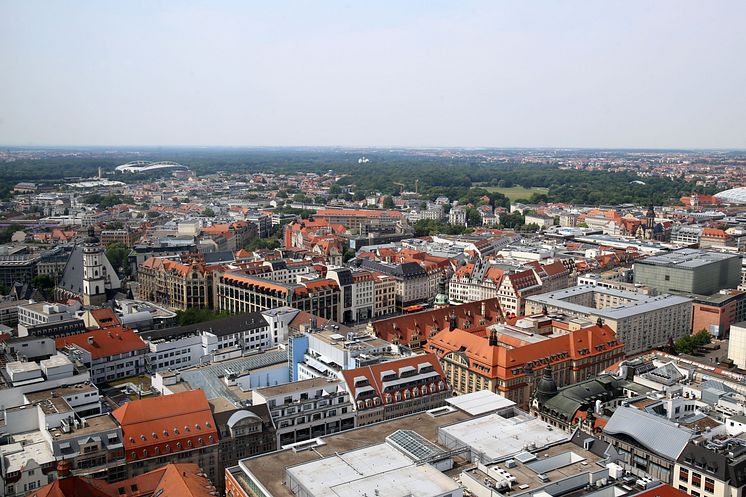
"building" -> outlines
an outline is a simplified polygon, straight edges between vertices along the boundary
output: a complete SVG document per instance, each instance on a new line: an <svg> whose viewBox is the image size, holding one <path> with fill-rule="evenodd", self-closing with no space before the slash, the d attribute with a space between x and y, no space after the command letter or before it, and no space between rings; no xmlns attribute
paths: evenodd
<svg viewBox="0 0 746 497"><path fill-rule="evenodd" d="M741 261L738 255L687 248L664 254L654 256L635 262L634 269L634 283L656 288L660 292L679 292L690 294L711 295L723 289L736 289L740 282L740 271Z"/></svg>
<svg viewBox="0 0 746 497"><path fill-rule="evenodd" d="M325 221L331 225L337 224L343 226L349 230L355 230L361 235L367 235L370 233L378 233L395 232L398 224L403 220L403 213L399 211L378 209L374 210L352 209L319 209L314 215L314 220Z"/></svg>
<svg viewBox="0 0 746 497"><path fill-rule="evenodd" d="M136 376L146 371L145 364L145 358L148 351L148 346L135 332L128 328L121 326L106 329L92 330L79 334L62 337L55 339L56 348L71 358L74 362L78 361L90 370L91 380L95 383L99 383Z"/></svg>
<svg viewBox="0 0 746 497"><path fill-rule="evenodd" d="M111 483L104 480L72 475L68 461L61 461L55 465L58 479L27 494L27 497L153 497L166 496L170 493L184 497L214 497L215 488L209 480L205 477L200 467L194 464L188 463L168 464L148 472L119 482Z"/></svg>
<svg viewBox="0 0 746 497"><path fill-rule="evenodd" d="M396 311L396 280L391 276L373 272L373 279L374 298L373 303L373 313L372 317L379 317L391 314Z"/></svg>
<svg viewBox="0 0 746 497"><path fill-rule="evenodd" d="M335 281L328 279L317 279L295 284L288 284L235 272L227 272L219 275L216 279L216 309L237 313L256 312L284 306L290 306L324 318L340 321L340 302L341 296L339 287Z"/></svg>
<svg viewBox="0 0 746 497"><path fill-rule="evenodd" d="M746 321L746 291L736 290L722 290L719 292L709 296L693 295L689 296L693 299L693 315L692 332L697 332L701 330L706 330L714 336L722 338L727 337L733 323Z"/></svg>
<svg viewBox="0 0 746 497"><path fill-rule="evenodd" d="M730 338L728 344L728 357L739 369L746 369L746 320L732 325L730 329Z"/></svg>
<svg viewBox="0 0 746 497"><path fill-rule="evenodd" d="M497 299L488 299L481 301L471 302L464 304L428 310L421 312L393 317L372 322L368 324L367 331L395 345L405 346L415 350L422 349L429 339L433 337L443 330L459 328L468 330L483 329L490 325L501 322L505 319Z"/></svg>
<svg viewBox="0 0 746 497"><path fill-rule="evenodd" d="M456 394L470 393L480 390L489 390L500 394L526 409L544 369L551 365L555 382L561 387L592 377L623 358L624 348L610 327L596 324L587 320L539 314L522 318L509 325L501 324L477 331L459 328L441 331L429 340L426 349L435 354L440 360L451 387Z"/></svg>
<svg viewBox="0 0 746 497"><path fill-rule="evenodd" d="M85 306L94 306L101 305L114 295L121 288L121 282L116 272L107 258L91 226L88 231L88 235L82 245L77 245L70 254L64 269L61 280L56 289L56 296L59 300L76 299L81 301Z"/></svg>
<svg viewBox="0 0 746 497"><path fill-rule="evenodd" d="M694 497L722 497L743 496L746 489L746 441L738 437L723 437L719 439L708 440L700 437L689 442L678 457L673 474L672 485Z"/></svg>
<svg viewBox="0 0 746 497"><path fill-rule="evenodd" d="M445 400L452 395L437 357L432 353L404 358L348 370L342 372L346 388L352 398L357 416L357 425L362 426L436 408L445 405Z"/></svg>
<svg viewBox="0 0 746 497"><path fill-rule="evenodd" d="M18 336L26 336L30 334L29 329L37 325L57 323L68 321L74 318L75 307L69 307L63 304L55 304L47 302L30 302L26 304L17 303L18 328Z"/></svg>
<svg viewBox="0 0 746 497"><path fill-rule="evenodd" d="M344 389L341 381L331 381L326 378L315 378L286 384L253 390L252 401L253 406L267 405L276 431L277 448L282 448L334 433L355 428L355 416L350 393Z"/></svg>
<svg viewBox="0 0 746 497"><path fill-rule="evenodd" d="M150 257L141 264L137 274L139 298L173 309L185 310L191 308L212 308L212 272L202 264L196 261L192 261L185 263L164 257Z"/></svg>
<svg viewBox="0 0 746 497"><path fill-rule="evenodd" d="M675 340L690 333L692 321L692 300L681 296L664 294L656 296L648 296L640 293L593 286L577 286L555 292L527 297L526 302L526 314L536 314L546 310L550 313L560 313L583 318L593 321L600 320L614 331L618 340L624 343L626 355L643 352L669 344L669 340Z"/></svg>
<svg viewBox="0 0 746 497"><path fill-rule="evenodd" d="M328 268L326 276L330 279L335 280L341 291L340 308L343 323L351 323L369 320L373 316L375 299L374 298L374 274L370 271L353 271L349 268Z"/></svg>
<svg viewBox="0 0 746 497"><path fill-rule="evenodd" d="M219 465L219 436L210 406L202 390L193 390L175 394L131 401L113 411L113 415L119 423L122 430L127 472L129 478L151 471L169 462L191 463L198 465L211 480L216 478Z"/></svg>
<svg viewBox="0 0 746 497"><path fill-rule="evenodd" d="M102 230L100 234L101 244L106 247L113 243L119 243L126 247L131 248L142 234L137 231L133 231L129 229L111 229L109 230Z"/></svg>
<svg viewBox="0 0 746 497"><path fill-rule="evenodd" d="M276 433L267 405L249 406L236 408L234 404L223 397L210 400L219 435L219 460L220 466L216 476L215 484L219 491L223 493L225 486L225 473L224 469L236 465L241 459L277 450Z"/></svg>
<svg viewBox="0 0 746 497"><path fill-rule="evenodd" d="M371 271L389 276L394 279L396 304L399 310L415 304L426 302L434 297L436 292L438 276L431 276L425 268L416 262L392 263L363 259L360 263L360 267Z"/></svg>

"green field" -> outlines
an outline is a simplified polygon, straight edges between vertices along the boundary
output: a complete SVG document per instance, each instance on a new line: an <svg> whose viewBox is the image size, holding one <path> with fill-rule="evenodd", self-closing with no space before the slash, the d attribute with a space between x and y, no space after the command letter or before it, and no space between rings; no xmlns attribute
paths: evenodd
<svg viewBox="0 0 746 497"><path fill-rule="evenodd" d="M548 188L540 187L535 187L527 188L519 186L509 187L497 187L485 186L481 187L490 192L496 192L504 195L512 202L518 199L529 199L533 193L544 194L548 193Z"/></svg>

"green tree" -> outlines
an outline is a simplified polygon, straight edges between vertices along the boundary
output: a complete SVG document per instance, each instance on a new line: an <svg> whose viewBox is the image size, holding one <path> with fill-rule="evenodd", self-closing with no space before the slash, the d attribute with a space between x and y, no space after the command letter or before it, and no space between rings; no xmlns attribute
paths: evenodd
<svg viewBox="0 0 746 497"><path fill-rule="evenodd" d="M383 208L386 209L393 209L396 207L393 198L389 195L388 195L384 197L383 204Z"/></svg>
<svg viewBox="0 0 746 497"><path fill-rule="evenodd" d="M244 249L248 251L253 251L265 249L272 250L279 248L281 245L279 240L275 238L268 238L264 239L256 238L244 246Z"/></svg>
<svg viewBox="0 0 746 497"><path fill-rule="evenodd" d="M711 341L711 336L709 332L703 329L691 335L685 336L675 341L675 348L677 353L682 354L693 354L701 347L710 343Z"/></svg>
<svg viewBox="0 0 746 497"><path fill-rule="evenodd" d="M214 217L215 215L215 213L213 209L209 207L207 207L202 211L201 215L207 217Z"/></svg>
<svg viewBox="0 0 746 497"><path fill-rule="evenodd" d="M41 274L34 277L31 282L32 286L37 289L45 293L51 291L54 287L54 281L49 275Z"/></svg>
<svg viewBox="0 0 746 497"><path fill-rule="evenodd" d="M205 309L193 307L186 310L176 312L176 319L179 325L182 326L199 323L216 319L224 318L229 316L228 311L216 311L209 309Z"/></svg>
<svg viewBox="0 0 746 497"><path fill-rule="evenodd" d="M126 246L119 242L113 242L108 245L105 251L105 254L115 271L119 272L123 272L128 275L130 271L130 267L128 263L128 256L130 251Z"/></svg>

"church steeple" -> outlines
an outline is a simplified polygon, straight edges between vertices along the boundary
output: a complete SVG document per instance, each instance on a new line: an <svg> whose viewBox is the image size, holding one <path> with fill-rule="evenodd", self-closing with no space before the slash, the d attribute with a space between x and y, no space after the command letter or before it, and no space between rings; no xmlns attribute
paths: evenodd
<svg viewBox="0 0 746 497"><path fill-rule="evenodd" d="M106 302L106 288L105 290L106 279L103 250L92 226L88 228L88 233L83 244L83 305L88 306L97 306Z"/></svg>

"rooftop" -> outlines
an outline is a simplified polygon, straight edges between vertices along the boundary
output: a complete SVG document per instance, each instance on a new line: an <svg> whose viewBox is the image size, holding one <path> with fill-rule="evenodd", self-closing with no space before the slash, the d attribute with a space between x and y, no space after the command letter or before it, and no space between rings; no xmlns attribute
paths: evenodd
<svg viewBox="0 0 746 497"><path fill-rule="evenodd" d="M287 449L242 460L240 464L244 467L275 497L293 497L293 494L284 483L285 468L348 452L382 442L390 435L399 430L411 430L433 443L437 443L437 428L446 424L462 421L470 418L469 414L456 410L433 418L425 413L411 415L346 431L342 433L322 438L324 444L314 447L314 450L298 451ZM243 473L239 467L229 468L234 475ZM240 482L243 477L238 476Z"/></svg>
<svg viewBox="0 0 746 497"><path fill-rule="evenodd" d="M697 249L685 248L668 253L652 256L636 262L636 264L664 266L691 269L704 266L739 257L738 255Z"/></svg>

